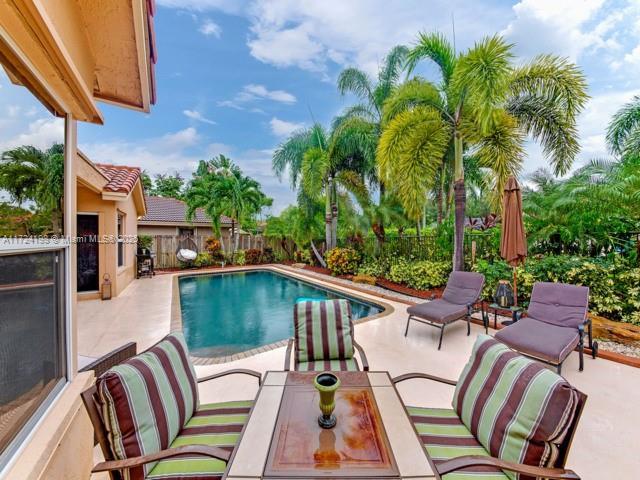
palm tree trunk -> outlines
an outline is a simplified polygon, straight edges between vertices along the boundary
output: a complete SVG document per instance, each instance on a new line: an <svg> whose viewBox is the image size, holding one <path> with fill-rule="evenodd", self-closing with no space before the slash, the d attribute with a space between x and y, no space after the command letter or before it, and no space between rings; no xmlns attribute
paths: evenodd
<svg viewBox="0 0 640 480"><path fill-rule="evenodd" d="M323 268L326 268L326 263L318 251L313 241L311 239L310 243L312 250L318 261Z"/></svg>
<svg viewBox="0 0 640 480"><path fill-rule="evenodd" d="M331 187L331 196L332 200L331 211L331 226L332 248L335 248L337 245L337 237L338 215L337 190L335 179L334 180L332 176Z"/></svg>
<svg viewBox="0 0 640 480"><path fill-rule="evenodd" d="M330 179L329 179L326 190L325 195L325 237L326 249L327 251L332 249L332 215L331 208L332 204L331 200L331 196Z"/></svg>
<svg viewBox="0 0 640 480"><path fill-rule="evenodd" d="M441 178L438 186L437 187L436 197L437 209L437 224L441 226L443 219L443 196L444 184L443 186L444 179L443 177L444 173L442 170L441 174Z"/></svg>
<svg viewBox="0 0 640 480"><path fill-rule="evenodd" d="M235 256L237 245L235 241L235 220L233 217L231 220L231 227L230 238L229 238L231 246L232 253L231 256L231 264L233 264L235 259Z"/></svg>
<svg viewBox="0 0 640 480"><path fill-rule="evenodd" d="M463 156L463 142L460 132L456 131L454 133L454 194L455 210L453 264L453 271L460 271L464 270L464 226L466 202L466 195L464 179Z"/></svg>

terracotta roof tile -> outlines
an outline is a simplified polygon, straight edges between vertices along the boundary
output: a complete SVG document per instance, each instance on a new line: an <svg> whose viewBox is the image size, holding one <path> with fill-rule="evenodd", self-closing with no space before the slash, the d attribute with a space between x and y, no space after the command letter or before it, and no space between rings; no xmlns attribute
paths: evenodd
<svg viewBox="0 0 640 480"><path fill-rule="evenodd" d="M98 169L109 181L104 188L105 191L124 193L130 193L133 189L137 180L141 174L141 170L136 167L121 166L105 164L94 164Z"/></svg>
<svg viewBox="0 0 640 480"><path fill-rule="evenodd" d="M186 215L187 207L185 202L177 199L164 197L152 196L145 196L147 208L147 214L139 220L142 222L153 222L180 223L186 222ZM210 220L202 208L198 208L192 223L200 223L211 224ZM231 218L221 215L220 220L222 224L231 224Z"/></svg>

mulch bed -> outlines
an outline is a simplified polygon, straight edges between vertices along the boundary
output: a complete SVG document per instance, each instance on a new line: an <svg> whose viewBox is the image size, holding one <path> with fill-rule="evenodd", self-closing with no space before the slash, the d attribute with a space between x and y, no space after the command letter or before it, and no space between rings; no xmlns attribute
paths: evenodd
<svg viewBox="0 0 640 480"><path fill-rule="evenodd" d="M377 278L376 285L389 290L406 295L412 296L425 299L430 299L433 294L438 298L442 296L442 293L444 289L443 287L427 290L419 290L408 287L408 286L396 283L383 278Z"/></svg>

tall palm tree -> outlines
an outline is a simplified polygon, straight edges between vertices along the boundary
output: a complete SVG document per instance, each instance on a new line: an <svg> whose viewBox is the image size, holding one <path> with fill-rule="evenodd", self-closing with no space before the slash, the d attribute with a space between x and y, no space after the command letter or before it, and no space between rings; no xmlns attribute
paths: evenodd
<svg viewBox="0 0 640 480"><path fill-rule="evenodd" d="M607 129L607 140L610 150L617 156L635 155L640 156L640 96L637 95L629 102L616 112Z"/></svg>
<svg viewBox="0 0 640 480"><path fill-rule="evenodd" d="M422 213L427 195L444 163L448 163L453 173L455 216L455 233L453 263L455 271L464 269L463 243L466 196L464 158L465 153L474 154L481 167L491 169L494 179L494 190L499 195L509 175L519 173L524 155L524 144L527 134L541 143L545 154L556 174L563 174L568 171L579 149L576 120L587 99L585 78L579 68L565 59L550 55L541 55L521 67L513 65L512 47L499 36L486 37L464 53L457 53L443 35L422 33L407 56L407 67L410 74L421 60L429 60L439 68L441 77L438 84L419 78L411 79L397 89L384 105L384 128L377 151L379 173L383 182L393 188L410 217L417 220Z"/></svg>
<svg viewBox="0 0 640 480"><path fill-rule="evenodd" d="M295 132L275 150L272 162L273 169L279 177L288 169L292 188L300 188L301 195L312 201L323 197L325 201L325 241L327 251L337 246L338 215L340 191L349 191L359 198L364 198L369 195L364 183L360 157L345 153L352 141L349 137L350 130L334 130L330 133L321 125L317 123L310 127Z"/></svg>
<svg viewBox="0 0 640 480"><path fill-rule="evenodd" d="M55 144L45 151L32 146L23 146L3 152L0 164L0 189L6 190L14 201L20 206L24 201L32 201L40 211L51 213L53 234L62 234L62 198L64 190L64 148L62 144Z"/></svg>
<svg viewBox="0 0 640 480"><path fill-rule="evenodd" d="M248 220L258 213L262 208L271 204L271 200L262 192L260 184L253 179L244 175L239 167L228 158L221 155L208 162L201 161L185 195L187 206L187 219L192 221L197 208L202 208L211 220L216 234L220 236L220 218L222 214L232 219L231 231L234 236L232 251L232 262L238 246L239 238L239 228L242 222Z"/></svg>
<svg viewBox="0 0 640 480"><path fill-rule="evenodd" d="M342 114L334 120L333 130L339 132L339 136L348 138L350 142L343 145L343 155L361 156L362 161L362 172L372 188L379 190L379 200L377 204L372 197L360 199L361 206L366 219L379 242L385 239L385 223L396 216L395 200L386 196L384 185L379 181L375 155L382 129L384 103L394 91L400 80L409 49L402 45L393 47L383 61L378 73L376 84L365 71L352 67L344 69L339 75L337 84L339 92L343 95L353 93L361 102L347 108Z"/></svg>

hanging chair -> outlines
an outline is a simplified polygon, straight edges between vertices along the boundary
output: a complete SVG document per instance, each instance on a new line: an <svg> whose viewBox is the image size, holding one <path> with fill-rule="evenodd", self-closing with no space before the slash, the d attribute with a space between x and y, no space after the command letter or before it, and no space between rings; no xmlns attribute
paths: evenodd
<svg viewBox="0 0 640 480"><path fill-rule="evenodd" d="M197 252L198 248L196 243L191 236L187 236L182 238L178 240L178 246L176 250L176 256L179 261L184 263L191 264L195 260L197 256Z"/></svg>

